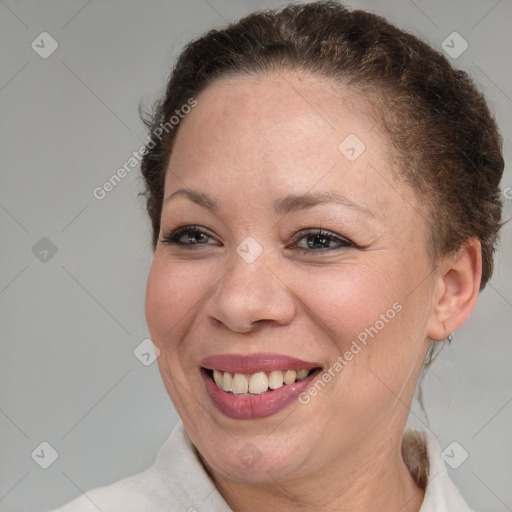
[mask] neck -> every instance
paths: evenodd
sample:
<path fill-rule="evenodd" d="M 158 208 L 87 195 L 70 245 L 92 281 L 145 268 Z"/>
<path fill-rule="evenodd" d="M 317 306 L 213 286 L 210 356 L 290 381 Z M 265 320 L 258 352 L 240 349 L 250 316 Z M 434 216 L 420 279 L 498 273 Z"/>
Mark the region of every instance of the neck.
<path fill-rule="evenodd" d="M 298 507 L 311 512 L 360 512 L 377 509 L 381 512 L 419 512 L 425 492 L 413 479 L 401 456 L 402 429 L 399 436 L 379 435 L 380 442 L 363 441 L 343 455 L 333 464 L 304 478 L 283 481 L 249 485 L 227 480 L 211 471 L 209 471 L 219 491 L 234 512 L 250 512 L 275 509 L 283 512 L 296 511 Z"/>

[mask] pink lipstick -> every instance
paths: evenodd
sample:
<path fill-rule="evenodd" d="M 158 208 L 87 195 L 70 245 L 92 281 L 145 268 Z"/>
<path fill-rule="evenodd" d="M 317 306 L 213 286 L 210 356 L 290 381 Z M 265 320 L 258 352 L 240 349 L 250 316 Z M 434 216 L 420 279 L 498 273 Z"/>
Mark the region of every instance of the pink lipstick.
<path fill-rule="evenodd" d="M 225 415 L 234 419 L 254 419 L 266 417 L 275 414 L 290 405 L 311 383 L 321 371 L 320 365 L 315 362 L 309 362 L 292 357 L 279 354 L 260 353 L 258 354 L 226 354 L 210 356 L 201 361 L 201 374 L 205 383 L 206 389 L 214 405 Z"/>

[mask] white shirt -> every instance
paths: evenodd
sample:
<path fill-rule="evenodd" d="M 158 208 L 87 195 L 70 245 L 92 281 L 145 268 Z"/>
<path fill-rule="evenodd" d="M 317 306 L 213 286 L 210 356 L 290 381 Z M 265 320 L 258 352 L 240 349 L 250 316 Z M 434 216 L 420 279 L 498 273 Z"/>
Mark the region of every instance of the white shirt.
<path fill-rule="evenodd" d="M 96 488 L 80 496 L 54 512 L 144 512 L 232 512 L 213 484 L 202 464 L 193 445 L 180 422 L 160 449 L 153 465 L 144 471 L 122 479 L 112 484 Z M 413 475 L 418 471 L 428 475 L 424 500 L 419 512 L 472 512 L 449 477 L 438 443 L 430 433 L 407 427 L 404 434 L 402 449 L 404 460 Z"/>

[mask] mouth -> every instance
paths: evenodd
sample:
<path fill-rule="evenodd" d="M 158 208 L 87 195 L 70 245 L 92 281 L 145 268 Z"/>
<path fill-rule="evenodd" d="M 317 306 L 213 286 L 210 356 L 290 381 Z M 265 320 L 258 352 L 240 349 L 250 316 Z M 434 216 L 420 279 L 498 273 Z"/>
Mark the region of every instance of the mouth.
<path fill-rule="evenodd" d="M 208 394 L 213 403 L 220 412 L 233 419 L 254 419 L 266 417 L 275 414 L 293 403 L 300 393 L 309 386 L 322 370 L 321 366 L 286 356 L 267 354 L 249 355 L 222 355 L 209 357 L 201 362 L 201 373 Z"/>
<path fill-rule="evenodd" d="M 310 369 L 298 369 L 276 370 L 269 372 L 262 371 L 250 374 L 242 373 L 233 373 L 225 371 L 201 368 L 216 385 L 225 392 L 240 396 L 249 396 L 260 395 L 264 393 L 271 392 L 284 386 L 289 386 L 293 384 L 304 380 L 314 373 L 321 371 L 321 368 L 317 367 Z"/>

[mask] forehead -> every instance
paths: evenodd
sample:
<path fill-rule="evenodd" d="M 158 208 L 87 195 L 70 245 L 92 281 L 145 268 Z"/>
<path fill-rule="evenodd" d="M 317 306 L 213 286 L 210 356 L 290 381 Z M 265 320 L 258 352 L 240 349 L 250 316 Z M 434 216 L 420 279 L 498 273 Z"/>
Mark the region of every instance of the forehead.
<path fill-rule="evenodd" d="M 224 77 L 210 84 L 198 97 L 198 105 L 180 126 L 177 138 L 182 138 L 193 130 L 196 143 L 206 148 L 216 141 L 227 142 L 229 147 L 231 141 L 250 142 L 251 146 L 274 146 L 301 138 L 301 142 L 309 147 L 314 146 L 327 135 L 333 136 L 327 141 L 329 146 L 345 133 L 358 132 L 360 136 L 372 140 L 376 137 L 365 132 L 372 131 L 375 124 L 370 115 L 369 103 L 355 90 L 330 79 L 314 75 L 303 75 L 284 71 L 278 74 L 273 73 Z M 229 134 L 229 140 L 224 139 L 222 134 Z M 294 148 L 299 153 L 302 146 Z M 256 133 L 259 138 L 252 138 Z"/>
<path fill-rule="evenodd" d="M 305 156 L 306 151 L 318 146 L 318 141 L 325 141 L 320 148 L 339 156 L 336 141 L 353 130 L 368 141 L 373 123 L 365 114 L 367 109 L 363 98 L 352 91 L 322 77 L 308 76 L 282 72 L 275 74 L 227 77 L 219 79 L 208 86 L 197 98 L 198 104 L 179 125 L 173 155 L 193 148 L 201 157 L 207 150 L 212 151 L 218 144 L 222 145 L 224 154 L 234 154 L 236 150 L 253 148 L 258 155 L 266 156 L 271 152 L 285 149 L 287 144 L 300 141 L 300 145 L 288 148 L 290 154 Z M 329 140 L 324 140 L 326 135 L 330 135 Z M 253 156 L 251 151 L 247 156 Z"/>
<path fill-rule="evenodd" d="M 364 205 L 370 197 L 379 208 L 385 203 L 396 199 L 391 169 L 393 165 L 389 143 L 371 116 L 369 104 L 360 92 L 326 78 L 282 72 L 275 74 L 227 77 L 213 82 L 197 98 L 197 106 L 181 121 L 170 160 L 166 180 L 166 196 L 184 185 L 216 191 L 219 196 L 232 194 L 235 187 L 238 195 L 254 201 L 254 191 L 279 196 L 292 192 L 301 193 L 311 190 L 334 190 L 350 196 Z M 388 182 L 386 191 L 382 179 Z"/>

